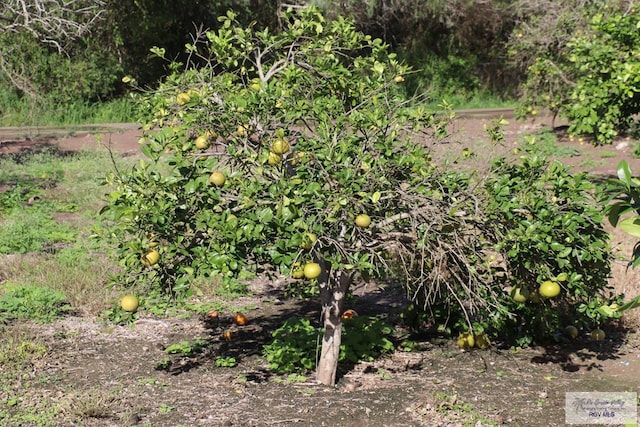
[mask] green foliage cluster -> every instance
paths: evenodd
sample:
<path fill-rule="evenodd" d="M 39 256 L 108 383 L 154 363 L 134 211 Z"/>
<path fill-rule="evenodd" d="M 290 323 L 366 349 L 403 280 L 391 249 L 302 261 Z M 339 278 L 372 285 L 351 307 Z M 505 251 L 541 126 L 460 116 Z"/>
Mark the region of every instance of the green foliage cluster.
<path fill-rule="evenodd" d="M 66 297 L 63 293 L 39 286 L 21 286 L 5 284 L 0 298 L 0 320 L 4 321 L 19 320 L 32 320 L 42 323 L 49 323 L 63 316 L 71 310 Z"/>
<path fill-rule="evenodd" d="M 504 300 L 507 315 L 492 317 L 499 324 L 489 324 L 493 329 L 517 332 L 523 337 L 540 339 L 567 319 L 590 324 L 599 324 L 602 319 L 582 316 L 577 312 L 579 305 L 597 300 L 610 290 L 606 284 L 610 274 L 611 253 L 608 243 L 609 236 L 602 226 L 603 215 L 596 196 L 596 188 L 585 173 L 572 174 L 561 162 L 548 163 L 543 156 L 523 156 L 519 164 L 509 164 L 500 159 L 494 164 L 492 176 L 484 183 L 487 193 L 486 210 L 488 218 L 494 225 L 498 240 L 495 249 L 499 254 L 495 261 L 497 275 L 503 268 L 505 274 L 497 278 L 497 283 L 510 288 L 524 288 L 527 294 L 535 294 L 540 284 L 548 280 L 559 282 L 564 296 L 557 301 L 537 301 L 534 296 L 525 304 L 514 302 L 506 292 Z M 513 323 L 510 327 L 504 327 L 500 322 Z M 562 274 L 567 280 L 557 280 Z"/>
<path fill-rule="evenodd" d="M 4 72 L 0 72 L 0 106 L 4 112 L 2 122 L 17 123 L 68 122 L 72 120 L 101 120 L 91 115 L 97 103 L 108 102 L 127 93 L 129 89 L 121 80 L 124 74 L 131 77 L 143 88 L 155 87 L 171 72 L 164 62 L 147 53 L 155 46 L 164 46 L 167 56 L 179 62 L 191 62 L 197 66 L 206 64 L 183 47 L 201 37 L 206 30 L 218 30 L 217 16 L 232 8 L 241 25 L 275 29 L 286 26 L 282 16 L 284 5 L 279 3 L 236 0 L 212 2 L 203 0 L 177 1 L 126 0 L 117 2 L 106 2 L 100 15 L 87 27 L 83 37 L 60 41 L 62 52 L 53 45 L 42 42 L 30 32 L 5 31 L 0 38 Z M 513 93 L 515 88 L 501 47 L 513 22 L 513 17 L 504 1 L 478 2 L 431 2 L 427 4 L 417 0 L 388 4 L 384 8 L 380 2 L 370 0 L 348 1 L 313 1 L 333 20 L 342 16 L 354 18 L 360 30 L 389 44 L 415 71 L 407 80 L 407 92 L 428 90 L 433 92 L 432 101 L 440 102 L 442 97 L 466 100 L 487 90 L 500 93 Z M 110 111 L 109 120 L 129 120 L 126 103 L 116 103 L 116 107 L 125 111 Z M 56 108 L 63 103 L 66 109 Z"/>
<path fill-rule="evenodd" d="M 425 181 L 431 167 L 424 149 L 403 138 L 409 127 L 433 126 L 440 132 L 438 117 L 423 109 L 400 109 L 402 101 L 395 78 L 405 70 L 380 41 L 356 32 L 352 23 L 342 20 L 327 22 L 317 12 L 304 10 L 299 17 L 290 16 L 291 26 L 280 34 L 240 27 L 232 14 L 222 18 L 222 30 L 207 33 L 207 45 L 192 47 L 210 62 L 210 67 L 173 74 L 162 88 L 141 100 L 147 129 L 160 127 L 146 134 L 142 151 L 152 162 L 142 161 L 129 173 L 109 177 L 116 188 L 105 211 L 117 220 L 121 261 L 128 271 L 124 283 L 144 281 L 157 284 L 165 292 L 178 295 L 188 292 L 193 277 L 218 275 L 229 280 L 245 279 L 267 264 L 288 272 L 296 261 L 307 262 L 314 256 L 300 248 L 304 234 L 311 231 L 320 236 L 343 236 L 346 245 L 368 235 L 352 225 L 355 215 L 368 211 L 372 217 L 380 216 L 396 203 L 391 196 L 401 181 L 419 180 L 422 185 L 436 186 Z M 337 243 L 328 239 L 314 248 L 326 247 L 327 260 L 336 266 L 356 264 L 361 271 L 372 269 L 370 250 L 336 251 Z M 147 268 L 139 261 L 152 233 L 160 243 L 161 262 L 157 268 Z M 278 139 L 285 139 L 296 148 L 269 164 L 270 146 Z M 211 172 L 220 171 L 227 177 L 222 187 L 208 183 Z M 198 149 L 194 142 L 199 136 L 209 139 L 210 149 Z"/>
<path fill-rule="evenodd" d="M 263 347 L 263 351 L 270 368 L 276 372 L 285 373 L 297 372 L 302 373 L 314 369 L 319 352 L 319 344 L 322 330 L 312 324 L 309 319 L 301 318 L 291 318 L 272 333 L 273 341 Z M 357 316 L 345 321 L 341 346 L 340 362 L 357 363 L 363 361 L 372 361 L 381 354 L 392 351 L 395 347 L 391 339 L 393 328 L 377 317 L 363 316 Z"/>
<path fill-rule="evenodd" d="M 640 239 L 640 178 L 634 177 L 627 161 L 621 161 L 617 167 L 617 179 L 608 181 L 606 185 L 606 192 L 610 197 L 610 203 L 607 204 L 607 214 L 609 222 L 615 227 L 618 227 L 630 235 Z M 635 268 L 640 264 L 640 242 L 634 246 L 630 266 Z"/>
<path fill-rule="evenodd" d="M 551 46 L 539 56 L 527 71 L 527 80 L 524 86 L 525 94 L 519 110 L 521 115 L 530 114 L 533 110 L 543 107 L 567 117 L 570 122 L 569 133 L 594 135 L 597 144 L 610 143 L 617 135 L 630 129 L 634 122 L 634 115 L 640 111 L 640 81 L 638 77 L 640 68 L 637 52 L 640 46 L 640 11 L 634 6 L 621 10 L 613 6 L 609 9 L 592 6 L 585 9 L 583 19 L 588 23 L 588 27 L 576 30 L 571 38 L 559 46 Z"/>

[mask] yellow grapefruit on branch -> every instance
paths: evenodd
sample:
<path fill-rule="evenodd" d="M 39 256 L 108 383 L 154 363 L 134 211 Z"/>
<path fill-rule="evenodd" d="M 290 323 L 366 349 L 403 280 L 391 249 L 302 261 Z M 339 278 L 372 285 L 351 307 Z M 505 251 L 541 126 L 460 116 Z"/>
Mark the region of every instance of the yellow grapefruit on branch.
<path fill-rule="evenodd" d="M 310 262 L 306 264 L 305 265 L 303 270 L 304 276 L 308 279 L 314 279 L 320 276 L 321 272 L 321 268 L 319 264 L 314 262 Z"/>

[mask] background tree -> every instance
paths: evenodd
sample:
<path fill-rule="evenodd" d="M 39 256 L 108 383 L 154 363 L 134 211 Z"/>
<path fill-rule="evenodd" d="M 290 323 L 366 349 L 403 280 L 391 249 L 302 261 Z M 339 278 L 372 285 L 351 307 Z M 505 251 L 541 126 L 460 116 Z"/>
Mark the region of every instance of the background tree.
<path fill-rule="evenodd" d="M 633 117 L 640 109 L 637 50 L 640 43 L 637 28 L 639 14 L 632 2 L 569 1 L 550 4 L 536 2 L 535 7 L 524 7 L 521 24 L 514 33 L 511 54 L 527 77 L 519 114 L 524 115 L 531 113 L 542 107 L 564 116 L 570 121 L 570 134 L 593 134 L 596 143 L 608 143 L 621 132 L 627 131 L 632 127 Z M 524 2 L 528 6 L 534 3 Z"/>
<path fill-rule="evenodd" d="M 48 91 L 41 86 L 49 76 L 38 76 L 39 73 L 56 72 L 54 65 L 45 69 L 49 48 L 61 55 L 69 55 L 72 49 L 71 45 L 80 38 L 87 36 L 102 19 L 106 13 L 105 2 L 98 0 L 74 0 L 70 1 L 52 0 L 6 0 L 0 6 L 0 70 L 13 86 L 30 97 L 35 98 Z M 74 79 L 71 73 L 67 78 Z M 75 75 L 76 81 L 81 77 Z"/>

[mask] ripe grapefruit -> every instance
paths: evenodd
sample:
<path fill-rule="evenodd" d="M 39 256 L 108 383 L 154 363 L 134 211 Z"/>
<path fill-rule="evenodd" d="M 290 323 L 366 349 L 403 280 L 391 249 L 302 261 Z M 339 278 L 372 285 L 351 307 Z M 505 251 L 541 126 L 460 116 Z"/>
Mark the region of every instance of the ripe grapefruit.
<path fill-rule="evenodd" d="M 510 295 L 513 300 L 517 302 L 522 303 L 526 302 L 529 298 L 530 293 L 529 292 L 527 288 L 523 287 L 515 287 L 511 290 Z"/>
<path fill-rule="evenodd" d="M 304 276 L 308 279 L 314 279 L 320 276 L 321 272 L 321 268 L 319 264 L 314 262 L 310 262 L 306 264 L 305 265 L 303 270 Z"/>
<path fill-rule="evenodd" d="M 371 219 L 368 215 L 364 214 L 361 214 L 356 216 L 355 222 L 358 227 L 365 228 L 369 227 L 371 223 Z"/>
<path fill-rule="evenodd" d="M 158 263 L 160 257 L 159 253 L 156 249 L 152 249 L 148 251 L 141 257 L 143 265 L 148 266 L 152 266 Z"/>
<path fill-rule="evenodd" d="M 209 182 L 219 187 L 223 186 L 226 181 L 225 175 L 221 172 L 217 171 L 211 174 L 209 178 Z"/>
<path fill-rule="evenodd" d="M 561 290 L 559 284 L 555 282 L 547 280 L 540 285 L 539 289 L 539 293 L 542 297 L 547 298 L 553 298 L 559 295 Z"/>
<path fill-rule="evenodd" d="M 285 138 L 279 138 L 275 139 L 271 146 L 271 152 L 280 155 L 286 154 L 290 149 L 290 146 L 288 142 Z"/>
<path fill-rule="evenodd" d="M 126 295 L 121 299 L 120 303 L 121 307 L 124 311 L 131 312 L 135 312 L 139 306 L 139 301 L 137 297 L 133 295 Z"/>

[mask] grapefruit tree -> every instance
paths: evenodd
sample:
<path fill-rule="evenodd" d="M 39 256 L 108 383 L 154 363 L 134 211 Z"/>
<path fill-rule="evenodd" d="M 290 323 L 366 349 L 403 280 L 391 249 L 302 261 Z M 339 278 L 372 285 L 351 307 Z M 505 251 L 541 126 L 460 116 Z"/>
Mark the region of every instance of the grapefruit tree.
<path fill-rule="evenodd" d="M 186 64 L 171 64 L 176 70 L 161 87 L 141 100 L 146 120 L 141 150 L 151 161 L 142 161 L 126 174 L 113 173 L 108 181 L 115 185 L 106 210 L 117 221 L 121 262 L 127 272 L 121 279 L 130 284 L 148 283 L 172 296 L 186 295 L 193 277 L 219 276 L 231 281 L 278 269 L 286 274 L 299 267 L 319 284 L 325 331 L 318 373 L 320 383 L 334 383 L 340 345 L 343 303 L 354 277 L 389 274 L 394 256 L 406 263 L 400 272 L 418 276 L 429 274 L 428 259 L 433 246 L 442 246 L 443 259 L 457 260 L 460 272 L 471 265 L 464 250 L 452 250 L 442 241 L 425 239 L 425 235 L 447 228 L 451 236 L 463 233 L 462 216 L 456 215 L 466 198 L 454 196 L 466 186 L 462 179 L 436 169 L 423 142 L 444 134 L 448 115 L 441 117 L 420 107 L 409 107 L 402 92 L 402 75 L 409 70 L 395 60 L 381 41 L 356 31 L 353 22 L 341 19 L 327 23 L 315 9 L 304 9 L 286 14 L 282 32 L 240 27 L 231 12 L 221 18 L 220 30 L 206 32 L 202 41 L 187 47 L 203 66 L 179 71 Z M 160 261 L 155 265 L 140 260 L 147 253 L 150 240 L 156 241 Z M 220 171 L 226 178 L 221 186 L 209 183 L 212 171 Z M 467 271 L 457 276 L 466 282 L 477 275 Z M 201 136 L 207 136 L 209 144 L 195 144 Z"/>
<path fill-rule="evenodd" d="M 221 277 L 229 284 L 259 274 L 288 273 L 303 286 L 318 284 L 324 331 L 316 379 L 325 384 L 334 384 L 341 342 L 343 303 L 355 278 L 390 277 L 404 282 L 410 298 L 446 318 L 454 310 L 469 328 L 476 319 L 503 319 L 511 315 L 504 299 L 512 301 L 495 272 L 500 268 L 489 258 L 502 249 L 495 244 L 513 227 L 508 185 L 499 184 L 507 175 L 488 182 L 488 188 L 501 190 L 491 197 L 468 176 L 433 164 L 428 147 L 446 134 L 447 112 L 437 114 L 405 99 L 402 83 L 408 69 L 397 61 L 382 42 L 356 31 L 353 21 L 338 19 L 328 22 L 313 7 L 286 12 L 280 32 L 240 26 L 231 12 L 220 18 L 219 30 L 201 33 L 188 48 L 193 64 L 169 64 L 174 71 L 158 89 L 141 98 L 145 132 L 140 147 L 147 157 L 126 173 L 114 172 L 107 181 L 114 186 L 105 209 L 114 221 L 125 285 L 145 285 L 175 298 L 188 295 L 194 278 Z M 527 268 L 522 262 L 513 263 L 520 272 Z M 495 227 L 497 220 L 507 228 Z"/>

